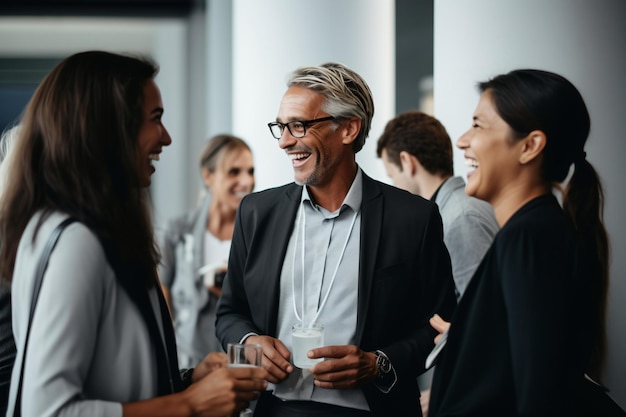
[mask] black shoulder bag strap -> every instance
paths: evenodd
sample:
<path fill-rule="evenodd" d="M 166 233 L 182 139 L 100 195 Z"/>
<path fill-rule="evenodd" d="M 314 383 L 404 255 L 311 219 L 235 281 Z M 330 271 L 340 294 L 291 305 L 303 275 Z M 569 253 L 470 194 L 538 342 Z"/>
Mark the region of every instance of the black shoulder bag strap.
<path fill-rule="evenodd" d="M 35 274 L 35 278 L 30 311 L 27 327 L 21 366 L 14 412 L 13 417 L 21 417 L 21 404 L 22 382 L 26 358 L 26 354 L 29 338 L 31 325 L 37 303 L 40 290 L 44 274 L 48 264 L 49 258 L 64 228 L 77 220 L 73 218 L 67 218 L 54 229 L 47 242 L 39 261 Z"/>

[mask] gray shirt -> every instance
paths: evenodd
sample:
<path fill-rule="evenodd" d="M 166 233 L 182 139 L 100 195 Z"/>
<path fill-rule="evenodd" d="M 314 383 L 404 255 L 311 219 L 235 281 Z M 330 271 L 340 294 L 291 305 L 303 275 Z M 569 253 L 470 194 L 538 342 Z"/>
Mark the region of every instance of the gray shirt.
<path fill-rule="evenodd" d="M 444 182 L 436 195 L 435 202 L 438 204 L 443 223 L 444 241 L 450 254 L 453 275 L 457 300 L 461 297 L 474 273 L 491 243 L 499 228 L 491 205 L 484 201 L 468 196 L 465 192 L 465 183 L 461 177 L 451 177 Z"/>

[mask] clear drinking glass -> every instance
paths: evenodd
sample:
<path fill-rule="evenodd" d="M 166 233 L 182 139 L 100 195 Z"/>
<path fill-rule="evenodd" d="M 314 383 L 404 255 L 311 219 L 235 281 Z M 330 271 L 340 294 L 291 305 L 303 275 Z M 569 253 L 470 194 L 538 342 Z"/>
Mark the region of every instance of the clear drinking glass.
<path fill-rule="evenodd" d="M 232 368 L 241 367 L 260 367 L 262 360 L 262 346 L 259 344 L 237 344 L 229 343 L 227 347 L 228 363 L 228 367 Z M 249 408 L 241 411 L 239 415 L 241 417 L 252 417 L 253 411 Z"/>

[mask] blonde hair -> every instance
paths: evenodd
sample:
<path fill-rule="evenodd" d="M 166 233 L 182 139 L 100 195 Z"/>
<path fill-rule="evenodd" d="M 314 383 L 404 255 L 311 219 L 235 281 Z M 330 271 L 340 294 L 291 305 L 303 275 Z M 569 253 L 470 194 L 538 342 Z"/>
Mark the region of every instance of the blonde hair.
<path fill-rule="evenodd" d="M 296 85 L 318 92 L 324 96 L 323 110 L 337 119 L 357 117 L 361 120 L 361 129 L 356 139 L 353 143 L 353 149 L 355 153 L 361 150 L 369 133 L 374 112 L 374 105 L 371 91 L 363 78 L 355 72 L 342 64 L 330 62 L 319 66 L 303 67 L 297 69 L 290 76 L 287 83 L 288 87 Z"/>

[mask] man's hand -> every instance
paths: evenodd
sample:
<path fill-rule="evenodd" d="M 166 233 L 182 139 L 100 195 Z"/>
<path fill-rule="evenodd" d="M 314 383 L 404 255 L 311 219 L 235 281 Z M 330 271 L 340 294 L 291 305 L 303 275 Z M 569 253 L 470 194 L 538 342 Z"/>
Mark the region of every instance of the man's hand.
<path fill-rule="evenodd" d="M 291 354 L 284 344 L 279 340 L 269 336 L 248 336 L 244 343 L 253 343 L 262 345 L 263 351 L 262 366 L 268 373 L 267 381 L 275 384 L 284 380 L 294 370 L 293 366 L 289 361 Z"/>
<path fill-rule="evenodd" d="M 308 352 L 308 357 L 312 359 L 319 358 L 325 358 L 327 359 L 317 364 L 310 370 L 314 376 L 314 382 L 316 386 L 329 389 L 347 389 L 359 387 L 377 377 L 378 372 L 375 353 L 362 351 L 359 347 L 352 345 L 344 345 L 342 346 L 329 346 L 312 349 Z"/>
<path fill-rule="evenodd" d="M 226 354 L 221 352 L 211 352 L 204 358 L 202 362 L 195 367 L 192 376 L 192 382 L 196 382 L 215 370 L 223 367 L 227 367 L 228 358 Z"/>
<path fill-rule="evenodd" d="M 229 415 L 242 410 L 249 406 L 250 401 L 258 399 L 260 391 L 266 390 L 267 384 L 266 380 L 267 372 L 260 368 L 220 368 L 208 374 L 192 385 L 182 393 L 185 397 L 184 403 L 191 408 L 194 415 L 211 417 Z"/>
<path fill-rule="evenodd" d="M 439 333 L 435 338 L 433 342 L 438 343 L 444 333 L 448 330 L 450 326 L 450 322 L 443 320 L 438 314 L 434 314 L 429 320 L 430 325 Z"/>

